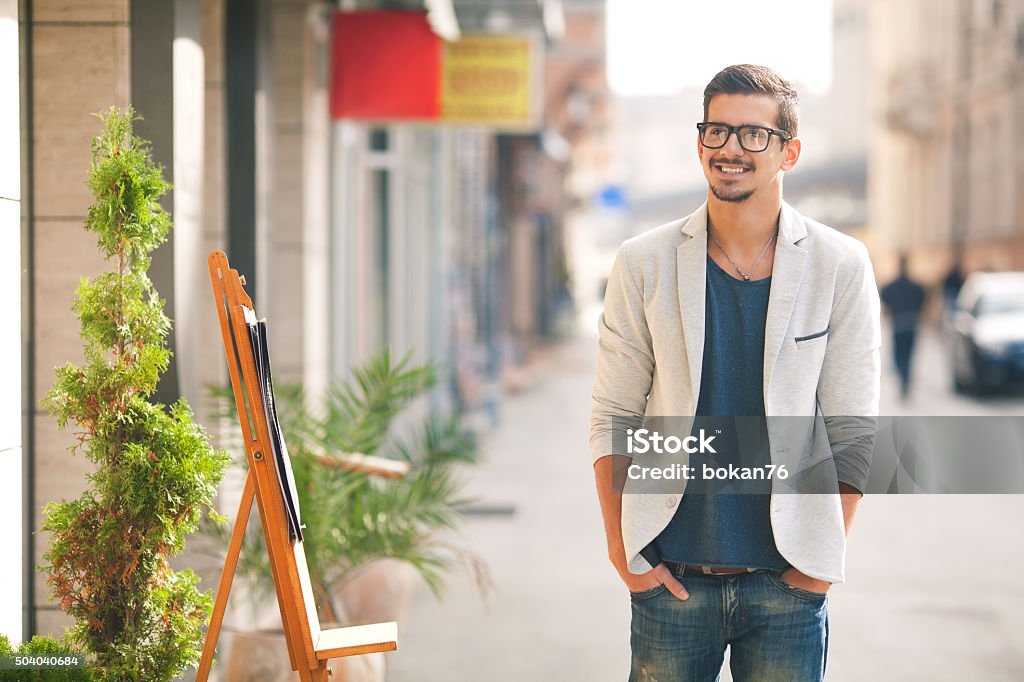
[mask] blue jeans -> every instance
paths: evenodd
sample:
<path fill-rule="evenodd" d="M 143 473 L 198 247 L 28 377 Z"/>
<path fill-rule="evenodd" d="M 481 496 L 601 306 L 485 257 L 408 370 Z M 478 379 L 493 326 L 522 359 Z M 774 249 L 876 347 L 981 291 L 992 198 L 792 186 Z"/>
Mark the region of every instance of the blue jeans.
<path fill-rule="evenodd" d="M 629 682 L 718 682 L 727 645 L 731 646 L 730 668 L 735 682 L 807 682 L 823 680 L 828 646 L 828 594 L 820 594 L 792 587 L 781 581 L 777 572 L 764 570 L 728 575 L 708 575 L 683 569 L 679 564 L 669 564 L 672 574 L 682 582 L 690 595 L 688 600 L 680 601 L 662 585 L 639 593 L 631 593 L 632 612 L 631 635 L 632 661 Z"/>

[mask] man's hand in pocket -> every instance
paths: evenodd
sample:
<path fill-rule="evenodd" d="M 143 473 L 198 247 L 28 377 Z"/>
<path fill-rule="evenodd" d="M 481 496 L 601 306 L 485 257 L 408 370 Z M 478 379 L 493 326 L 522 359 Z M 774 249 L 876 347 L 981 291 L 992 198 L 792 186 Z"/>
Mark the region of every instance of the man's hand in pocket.
<path fill-rule="evenodd" d="M 784 571 L 779 575 L 779 579 L 783 582 L 791 586 L 815 593 L 823 594 L 827 593 L 832 583 L 810 577 L 800 571 L 794 567 L 790 567 Z"/>
<path fill-rule="evenodd" d="M 626 585 L 630 592 L 638 593 L 655 588 L 660 584 L 664 584 L 669 591 L 677 598 L 681 600 L 688 600 L 689 594 L 682 584 L 672 573 L 664 563 L 660 563 L 651 570 L 642 574 L 635 574 L 625 571 L 620 574 L 623 581 Z"/>

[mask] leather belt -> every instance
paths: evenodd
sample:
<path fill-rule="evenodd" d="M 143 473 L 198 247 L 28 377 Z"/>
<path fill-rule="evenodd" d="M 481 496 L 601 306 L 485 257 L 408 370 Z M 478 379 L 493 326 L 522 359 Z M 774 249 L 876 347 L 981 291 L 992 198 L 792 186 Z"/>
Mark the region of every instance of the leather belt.
<path fill-rule="evenodd" d="M 745 573 L 750 572 L 754 572 L 759 569 L 748 567 L 718 567 L 703 565 L 698 565 L 684 564 L 685 569 L 701 572 L 707 575 L 723 575 Z"/>

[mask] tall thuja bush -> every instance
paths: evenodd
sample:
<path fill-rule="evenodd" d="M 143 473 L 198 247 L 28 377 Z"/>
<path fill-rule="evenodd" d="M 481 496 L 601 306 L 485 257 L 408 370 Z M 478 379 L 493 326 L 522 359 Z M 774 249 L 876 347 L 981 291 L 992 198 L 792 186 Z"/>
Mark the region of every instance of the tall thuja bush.
<path fill-rule="evenodd" d="M 198 577 L 190 570 L 172 572 L 167 559 L 183 551 L 186 536 L 196 529 L 202 513 L 211 502 L 229 459 L 225 452 L 214 450 L 183 399 L 169 407 L 149 402 L 171 354 L 164 344 L 170 325 L 147 273 L 151 252 L 165 241 L 171 222 L 157 201 L 169 187 L 151 158 L 148 145 L 133 135 L 134 111 L 121 112 L 113 108 L 99 117 L 105 128 L 92 142 L 92 163 L 87 183 L 95 198 L 84 227 L 97 235 L 100 250 L 116 269 L 80 283 L 73 308 L 81 324 L 85 363 L 56 368 L 57 380 L 43 402 L 64 430 L 71 421 L 79 428 L 74 448 L 96 464 L 87 489 L 77 500 L 47 506 L 43 528 L 53 535 L 46 555 L 49 584 L 61 608 L 76 619 L 72 637 L 89 653 L 99 678 L 113 680 L 167 680 L 196 664 L 213 599 L 197 589 Z"/>

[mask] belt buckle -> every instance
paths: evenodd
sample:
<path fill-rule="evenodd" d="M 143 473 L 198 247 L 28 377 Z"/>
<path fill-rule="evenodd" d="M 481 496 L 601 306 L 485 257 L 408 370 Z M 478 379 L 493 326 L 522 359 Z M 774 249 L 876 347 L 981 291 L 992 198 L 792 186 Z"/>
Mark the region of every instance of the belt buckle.
<path fill-rule="evenodd" d="M 738 574 L 742 571 L 726 571 L 718 572 L 714 571 L 712 566 L 704 565 L 699 566 L 705 575 L 729 575 Z M 757 569 L 746 567 L 743 572 L 755 572 Z"/>

